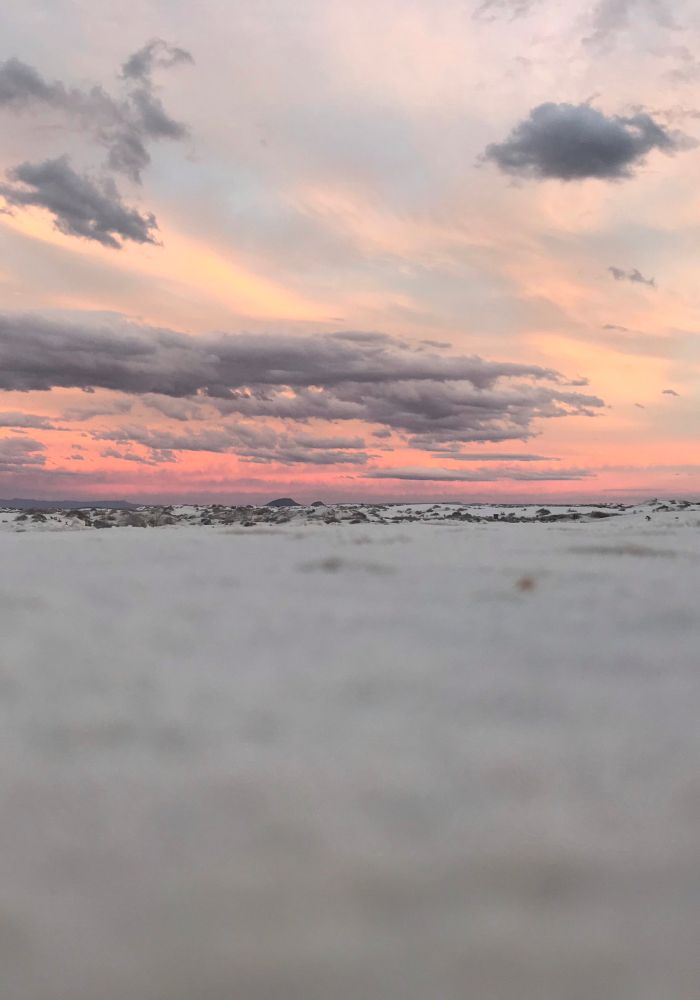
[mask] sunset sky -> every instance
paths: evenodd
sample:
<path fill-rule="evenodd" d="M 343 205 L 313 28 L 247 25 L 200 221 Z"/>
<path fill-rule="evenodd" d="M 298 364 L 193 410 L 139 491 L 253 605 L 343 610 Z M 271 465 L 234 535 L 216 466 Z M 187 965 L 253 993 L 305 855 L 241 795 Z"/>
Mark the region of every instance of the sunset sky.
<path fill-rule="evenodd" d="M 0 497 L 259 500 L 287 494 L 303 499 L 624 499 L 700 495 L 700 4 L 692 0 L 131 0 L 4 0 L 0 22 Z"/>

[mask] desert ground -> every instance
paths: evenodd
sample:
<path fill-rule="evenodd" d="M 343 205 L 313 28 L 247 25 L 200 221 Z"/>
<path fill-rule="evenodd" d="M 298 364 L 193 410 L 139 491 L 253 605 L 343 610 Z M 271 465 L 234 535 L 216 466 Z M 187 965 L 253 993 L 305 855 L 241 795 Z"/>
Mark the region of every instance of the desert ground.
<path fill-rule="evenodd" d="M 654 501 L 636 505 L 505 507 L 481 505 L 352 505 L 281 508 L 195 506 L 104 511 L 0 511 L 0 964 L 6 1000 L 676 1000 L 696 1000 L 700 978 L 700 613 L 700 503 Z"/>

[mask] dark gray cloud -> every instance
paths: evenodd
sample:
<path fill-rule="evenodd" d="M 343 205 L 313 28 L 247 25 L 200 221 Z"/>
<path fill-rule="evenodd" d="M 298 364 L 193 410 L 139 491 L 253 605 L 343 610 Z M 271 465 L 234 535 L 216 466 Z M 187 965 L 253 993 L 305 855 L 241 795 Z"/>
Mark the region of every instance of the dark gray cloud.
<path fill-rule="evenodd" d="M 43 416 L 34 414 L 11 411 L 0 412 L 0 427 L 7 428 L 50 429 L 54 426 L 50 418 Z"/>
<path fill-rule="evenodd" d="M 168 330 L 147 328 L 113 317 L 80 323 L 28 315 L 0 314 L 0 389 L 46 390 L 54 387 L 115 390 L 129 395 L 174 397 L 209 401 L 226 417 L 248 418 L 275 417 L 293 420 L 355 420 L 414 435 L 432 448 L 448 441 L 499 441 L 530 438 L 535 420 L 597 412 L 604 404 L 598 397 L 575 391 L 560 373 L 535 365 L 486 361 L 477 357 L 429 353 L 395 337 L 358 333 L 299 336 L 264 334 L 190 336 Z M 184 447 L 182 435 L 179 442 L 161 442 L 158 447 Z M 255 441 L 255 449 L 268 447 L 265 442 Z M 189 440 L 203 442 L 201 435 L 189 436 Z"/>
<path fill-rule="evenodd" d="M 651 151 L 660 150 L 670 154 L 688 145 L 686 138 L 657 124 L 649 114 L 639 113 L 630 117 L 608 116 L 587 104 L 580 105 L 547 103 L 532 110 L 528 118 L 518 124 L 503 143 L 494 143 L 488 146 L 483 158 L 493 162 L 503 171 L 514 176 L 572 181 L 590 178 L 617 180 L 630 177 Z"/>
<path fill-rule="evenodd" d="M 167 68 L 184 63 L 192 64 L 194 60 L 190 52 L 180 47 L 170 45 L 160 38 L 154 38 L 128 58 L 122 66 L 122 78 L 149 82 L 155 68 Z"/>
<path fill-rule="evenodd" d="M 84 89 L 66 86 L 62 81 L 46 81 L 36 69 L 15 58 L 0 63 L 0 107 L 19 113 L 43 109 L 58 113 L 82 133 L 88 133 L 107 150 L 107 165 L 110 170 L 128 175 L 132 180 L 139 182 L 143 171 L 150 162 L 148 143 L 162 139 L 181 140 L 188 134 L 186 126 L 169 115 L 155 92 L 152 75 L 155 69 L 192 61 L 191 55 L 184 50 L 171 47 L 161 40 L 155 40 L 129 58 L 123 67 L 122 76 L 126 83 L 126 93 L 115 98 L 99 85 Z"/>
<path fill-rule="evenodd" d="M 43 466 L 46 460 L 44 454 L 45 446 L 42 442 L 26 437 L 10 437 L 0 439 L 0 473 L 14 472 L 19 469 L 25 468 L 29 466 Z"/>
<path fill-rule="evenodd" d="M 53 215 L 55 227 L 63 233 L 94 241 L 112 248 L 120 248 L 123 241 L 157 244 L 157 222 L 151 213 L 143 214 L 124 204 L 112 178 L 98 180 L 76 172 L 66 156 L 34 164 L 26 162 L 10 170 L 7 175 L 11 183 L 0 183 L 0 195 L 13 207 L 39 207 L 47 210 Z"/>
<path fill-rule="evenodd" d="M 656 281 L 654 277 L 648 278 L 644 277 L 639 270 L 635 268 L 628 271 L 615 266 L 611 266 L 607 269 L 616 281 L 628 281 L 634 283 L 642 284 L 656 288 Z M 625 328 L 606 325 L 605 329 L 616 329 L 623 330 Z"/>
<path fill-rule="evenodd" d="M 50 84 L 32 67 L 13 57 L 0 64 L 0 107 L 22 110 L 35 102 L 58 106 L 67 98 L 65 88 L 59 83 Z"/>
<path fill-rule="evenodd" d="M 578 469 L 534 470 L 510 469 L 490 469 L 467 471 L 456 469 L 431 469 L 427 468 L 417 469 L 404 468 L 375 470 L 367 473 L 366 478 L 435 482 L 492 482 L 506 480 L 529 482 L 554 481 L 573 481 L 585 479 L 592 475 L 591 471 Z"/>

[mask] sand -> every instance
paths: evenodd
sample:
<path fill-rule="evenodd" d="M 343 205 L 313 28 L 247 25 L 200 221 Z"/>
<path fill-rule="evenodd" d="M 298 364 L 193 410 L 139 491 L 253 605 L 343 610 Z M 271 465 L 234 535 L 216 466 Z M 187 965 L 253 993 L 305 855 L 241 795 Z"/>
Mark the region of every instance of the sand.
<path fill-rule="evenodd" d="M 601 519 L 538 523 L 449 520 L 453 508 L 406 507 L 396 523 L 326 524 L 322 514 L 298 511 L 287 524 L 175 524 L 169 528 L 92 530 L 62 515 L 38 523 L 0 514 L 0 964 L 6 1000 L 465 1000 L 696 1000 L 700 978 L 697 932 L 700 916 L 700 505 L 647 504 Z M 510 510 L 468 508 L 479 518 Z"/>

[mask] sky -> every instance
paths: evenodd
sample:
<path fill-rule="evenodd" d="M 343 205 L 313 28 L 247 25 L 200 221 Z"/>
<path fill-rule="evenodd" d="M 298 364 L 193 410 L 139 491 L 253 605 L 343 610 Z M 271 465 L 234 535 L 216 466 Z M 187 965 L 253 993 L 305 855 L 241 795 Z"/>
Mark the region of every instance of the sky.
<path fill-rule="evenodd" d="M 700 9 L 694 0 L 143 0 L 129 0 L 128 11 L 111 0 L 4 0 L 0 49 L 0 497 L 261 501 L 287 494 L 300 500 L 443 499 L 522 501 L 619 500 L 700 495 Z"/>

